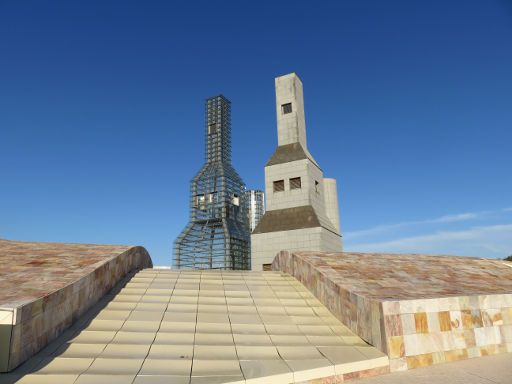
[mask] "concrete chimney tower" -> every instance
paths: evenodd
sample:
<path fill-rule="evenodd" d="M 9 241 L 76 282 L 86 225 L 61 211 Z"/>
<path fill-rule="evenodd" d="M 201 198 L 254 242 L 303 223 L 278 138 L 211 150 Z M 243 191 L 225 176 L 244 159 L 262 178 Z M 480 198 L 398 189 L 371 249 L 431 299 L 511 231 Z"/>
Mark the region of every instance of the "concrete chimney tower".
<path fill-rule="evenodd" d="M 277 253 L 282 250 L 342 251 L 339 221 L 336 181 L 332 179 L 324 179 L 322 170 L 309 152 L 307 145 L 302 82 L 295 72 L 275 79 L 278 140 L 278 147 L 265 166 L 265 186 L 266 212 L 251 236 L 251 264 L 254 271 L 268 268 Z"/>
<path fill-rule="evenodd" d="M 307 148 L 303 95 L 303 88 L 302 83 L 298 76 L 293 73 L 275 79 L 276 99 L 276 108 L 278 132 L 278 146 L 281 146 L 294 143 L 300 143 L 303 148 Z"/>

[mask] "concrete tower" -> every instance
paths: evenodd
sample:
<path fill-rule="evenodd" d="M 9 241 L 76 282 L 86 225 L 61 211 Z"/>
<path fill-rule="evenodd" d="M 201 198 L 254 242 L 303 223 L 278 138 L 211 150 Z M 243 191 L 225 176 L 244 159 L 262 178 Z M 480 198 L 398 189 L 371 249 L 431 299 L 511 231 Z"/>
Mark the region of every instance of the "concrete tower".
<path fill-rule="evenodd" d="M 231 126 L 230 103 L 224 96 L 220 95 L 206 100 L 206 118 L 204 130 L 206 139 L 205 164 L 191 181 L 190 192 L 190 221 L 174 243 L 174 267 L 182 269 L 250 269 L 250 235 L 245 185 L 231 164 Z"/>
<path fill-rule="evenodd" d="M 309 152 L 307 146 L 302 82 L 295 73 L 275 78 L 277 123 L 278 131 L 278 147 L 265 166 L 265 184 L 266 212 L 251 235 L 251 264 L 254 271 L 268 268 L 277 253 L 282 250 L 342 251 L 336 184 L 335 179 L 324 179 L 322 170 Z"/>

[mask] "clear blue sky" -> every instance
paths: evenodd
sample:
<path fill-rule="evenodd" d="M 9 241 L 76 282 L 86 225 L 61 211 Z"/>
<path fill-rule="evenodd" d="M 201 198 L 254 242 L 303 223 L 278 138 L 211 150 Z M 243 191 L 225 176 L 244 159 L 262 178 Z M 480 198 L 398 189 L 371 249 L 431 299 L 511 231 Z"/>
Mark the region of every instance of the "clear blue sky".
<path fill-rule="evenodd" d="M 274 77 L 294 71 L 303 79 L 309 148 L 327 176 L 338 179 L 341 219 L 347 250 L 409 251 L 502 257 L 512 253 L 512 1 L 474 1 L 339 1 L 328 3 L 291 1 L 269 2 L 0 1 L 0 237 L 21 240 L 134 244 L 145 245 L 158 265 L 170 264 L 172 242 L 188 220 L 189 181 L 203 163 L 204 98 L 221 93 L 232 101 L 233 163 L 249 188 L 263 188 L 263 166 L 276 147 Z"/>

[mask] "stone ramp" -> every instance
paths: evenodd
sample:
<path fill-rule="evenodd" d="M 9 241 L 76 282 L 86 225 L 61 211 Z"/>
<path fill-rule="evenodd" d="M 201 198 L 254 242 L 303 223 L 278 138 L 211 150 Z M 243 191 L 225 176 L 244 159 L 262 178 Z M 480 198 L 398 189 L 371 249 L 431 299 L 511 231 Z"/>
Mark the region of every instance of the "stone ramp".
<path fill-rule="evenodd" d="M 205 271 L 177 271 L 146 269 L 138 273 L 120 288 L 105 296 L 95 309 L 85 316 L 55 342 L 11 374 L 0 376 L 0 383 L 18 381 L 22 383 L 110 383 L 152 383 L 209 383 L 331 383 L 389 372 L 389 361 L 386 355 L 366 343 L 341 323 L 298 281 L 287 274 L 275 272 Z"/>
<path fill-rule="evenodd" d="M 303 283 L 340 320 L 363 339 L 389 355 L 391 371 L 415 368 L 440 363 L 512 351 L 512 263 L 496 260 L 465 257 L 391 254 L 297 252 L 282 251 L 274 260 L 272 268 L 289 273 Z"/>
<path fill-rule="evenodd" d="M 45 243 L 0 240 L 0 373 L 12 370 L 57 337 L 129 272 L 151 266 L 151 260 L 145 249 L 141 247 L 81 244 Z"/>

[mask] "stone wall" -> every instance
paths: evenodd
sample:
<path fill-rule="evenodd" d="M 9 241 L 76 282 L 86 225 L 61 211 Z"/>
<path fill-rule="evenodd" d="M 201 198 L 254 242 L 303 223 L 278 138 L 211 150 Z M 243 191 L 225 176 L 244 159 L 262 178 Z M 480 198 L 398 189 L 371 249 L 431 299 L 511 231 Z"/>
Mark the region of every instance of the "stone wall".
<path fill-rule="evenodd" d="M 105 252 L 105 248 L 100 248 L 98 261 L 95 259 L 93 264 L 87 265 L 87 256 L 77 250 L 73 251 L 66 250 L 66 257 L 85 267 L 69 281 L 63 281 L 60 287 L 44 294 L 34 287 L 34 298 L 28 298 L 32 291 L 23 284 L 31 284 L 38 287 L 53 286 L 61 274 L 57 272 L 62 265 L 57 266 L 50 260 L 54 255 L 50 252 L 40 258 L 37 265 L 23 269 L 23 252 L 13 264 L 20 264 L 11 267 L 11 271 L 19 271 L 19 300 L 8 302 L 0 301 L 0 372 L 6 372 L 15 368 L 44 347 L 58 336 L 95 303 L 129 272 L 152 266 L 151 260 L 146 250 L 141 247 L 122 247 L 120 251 L 119 247 Z M 48 250 L 46 243 L 31 243 L 37 255 L 37 244 L 44 244 L 42 247 Z M 53 244 L 57 254 L 60 246 Z M 100 257 L 102 251 L 105 258 Z"/>
<path fill-rule="evenodd" d="M 289 273 L 303 283 L 336 317 L 368 343 L 389 354 L 391 371 L 403 370 L 445 362 L 505 352 L 512 352 L 512 265 L 493 260 L 453 257 L 435 257 L 423 255 L 383 255 L 379 261 L 379 254 L 323 253 L 281 251 L 274 259 L 272 269 Z M 373 260 L 372 265 L 365 264 Z M 419 287 L 414 289 L 411 284 Z"/>
<path fill-rule="evenodd" d="M 512 352 L 512 294 L 482 295 L 400 301 L 390 301 L 382 303 L 384 318 L 384 330 L 386 337 L 386 351 L 389 357 L 392 370 L 403 370 L 440 363 L 500 353 Z"/>

